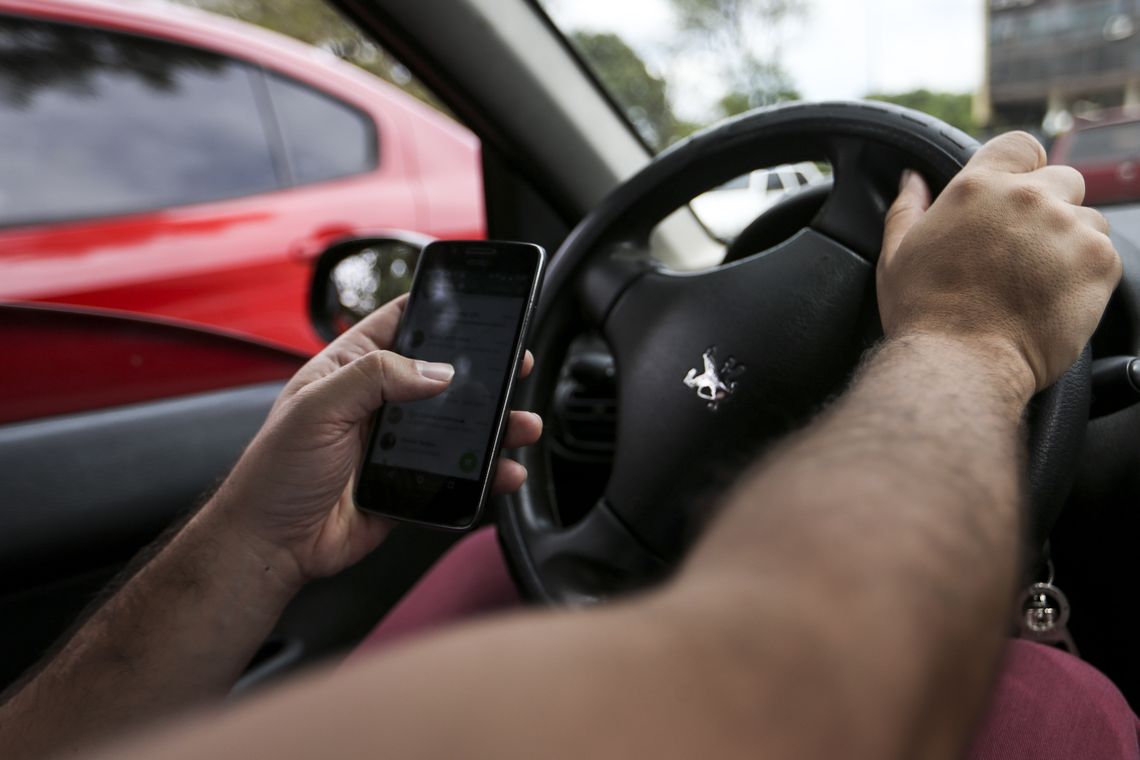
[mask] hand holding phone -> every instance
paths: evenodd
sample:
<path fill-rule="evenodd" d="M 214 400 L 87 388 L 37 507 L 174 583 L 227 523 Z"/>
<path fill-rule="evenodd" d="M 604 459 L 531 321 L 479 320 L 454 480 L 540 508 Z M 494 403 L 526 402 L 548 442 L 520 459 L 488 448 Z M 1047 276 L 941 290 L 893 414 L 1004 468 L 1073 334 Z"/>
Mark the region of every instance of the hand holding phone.
<path fill-rule="evenodd" d="M 514 382 L 522 360 L 527 326 L 537 297 L 545 263 L 545 252 L 536 245 L 487 241 L 442 241 L 429 244 L 421 254 L 408 302 L 392 349 L 416 360 L 451 363 L 456 372 L 447 391 L 431 399 L 383 406 L 376 415 L 354 493 L 357 508 L 392 518 L 458 531 L 475 525 L 484 507 L 508 414 Z"/>

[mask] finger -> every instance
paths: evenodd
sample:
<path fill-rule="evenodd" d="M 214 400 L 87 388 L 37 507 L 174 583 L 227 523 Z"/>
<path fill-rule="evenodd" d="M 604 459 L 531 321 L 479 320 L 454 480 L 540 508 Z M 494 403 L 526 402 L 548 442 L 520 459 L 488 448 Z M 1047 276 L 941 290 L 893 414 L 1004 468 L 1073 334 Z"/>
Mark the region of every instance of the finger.
<path fill-rule="evenodd" d="M 333 341 L 320 353 L 325 354 L 358 356 L 366 352 L 389 348 L 393 343 L 396 331 L 405 309 L 408 298 L 406 293 L 385 304 L 367 316 Z"/>
<path fill-rule="evenodd" d="M 520 368 L 519 375 L 520 378 L 527 378 L 533 369 L 535 360 L 533 355 L 528 349 L 524 354 L 523 360 Z"/>
<path fill-rule="evenodd" d="M 334 340 L 305 364 L 289 382 L 276 403 L 275 408 L 286 401 L 306 386 L 333 373 L 342 367 L 370 352 L 388 348 L 392 343 L 407 301 L 406 294 L 390 301 Z"/>
<path fill-rule="evenodd" d="M 446 364 L 416 361 L 388 351 L 372 351 L 354 360 L 330 374 L 308 385 L 297 394 L 300 403 L 306 404 L 321 421 L 337 420 L 355 423 L 364 420 L 385 402 L 400 402 L 417 400 L 435 396 L 447 388 L 454 373 L 453 366 Z"/>
<path fill-rule="evenodd" d="M 1044 167 L 1035 171 L 1030 175 L 1033 183 L 1045 190 L 1051 195 L 1074 205 L 1080 205 L 1083 201 L 1085 193 L 1085 181 L 1083 175 L 1071 166 L 1053 165 Z"/>
<path fill-rule="evenodd" d="M 921 218 L 930 205 L 931 199 L 930 191 L 920 174 L 911 170 L 905 170 L 901 178 L 899 194 L 889 209 L 886 216 L 880 265 L 886 265 L 887 261 L 894 255 L 906 234 Z"/>
<path fill-rule="evenodd" d="M 538 415 L 531 412 L 519 411 L 512 411 L 509 416 L 507 428 L 503 442 L 503 447 L 510 449 L 532 445 L 540 439 L 543 428 L 542 418 Z"/>
<path fill-rule="evenodd" d="M 527 478 L 527 471 L 524 466 L 513 460 L 503 458 L 498 461 L 492 487 L 492 493 L 497 494 L 512 493 L 519 490 Z"/>
<path fill-rule="evenodd" d="M 1093 208 L 1085 207 L 1076 207 L 1075 211 L 1079 219 L 1088 226 L 1106 235 L 1110 234 L 1110 224 L 1106 217 L 1099 211 Z"/>
<path fill-rule="evenodd" d="M 1014 131 L 1002 134 L 985 143 L 970 160 L 967 165 L 973 168 L 977 168 L 1014 173 L 1024 173 L 1040 169 L 1046 165 L 1047 157 L 1044 149 L 1040 142 L 1026 132 Z"/>

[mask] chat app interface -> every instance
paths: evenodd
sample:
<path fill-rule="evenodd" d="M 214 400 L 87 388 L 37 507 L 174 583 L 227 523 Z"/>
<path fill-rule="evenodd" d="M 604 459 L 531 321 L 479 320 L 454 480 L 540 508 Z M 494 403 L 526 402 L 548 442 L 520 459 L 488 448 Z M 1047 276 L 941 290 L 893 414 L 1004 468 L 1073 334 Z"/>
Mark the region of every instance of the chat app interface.
<path fill-rule="evenodd" d="M 410 311 L 405 316 L 403 351 L 415 359 L 453 364 L 456 373 L 447 391 L 431 399 L 385 405 L 373 450 L 373 462 L 384 466 L 416 470 L 453 478 L 477 480 L 487 455 L 496 412 L 511 360 L 514 340 L 529 294 L 531 276 L 525 273 L 431 268 L 423 273 L 425 280 Z"/>

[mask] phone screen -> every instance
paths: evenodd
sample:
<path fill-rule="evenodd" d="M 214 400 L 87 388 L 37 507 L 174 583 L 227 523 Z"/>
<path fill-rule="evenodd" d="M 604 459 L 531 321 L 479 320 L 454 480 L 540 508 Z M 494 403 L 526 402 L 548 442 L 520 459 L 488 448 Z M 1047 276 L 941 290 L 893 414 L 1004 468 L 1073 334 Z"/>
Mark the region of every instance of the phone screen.
<path fill-rule="evenodd" d="M 387 404 L 378 412 L 357 489 L 358 506 L 394 517 L 442 527 L 465 528 L 474 523 L 482 506 L 507 411 L 510 390 L 522 352 L 521 340 L 526 318 L 535 294 L 542 261 L 541 248 L 525 244 L 447 242 L 430 244 L 421 255 L 410 298 L 393 349 L 399 353 L 420 360 L 451 363 L 456 373 L 448 389 L 436 397 L 412 402 Z"/>

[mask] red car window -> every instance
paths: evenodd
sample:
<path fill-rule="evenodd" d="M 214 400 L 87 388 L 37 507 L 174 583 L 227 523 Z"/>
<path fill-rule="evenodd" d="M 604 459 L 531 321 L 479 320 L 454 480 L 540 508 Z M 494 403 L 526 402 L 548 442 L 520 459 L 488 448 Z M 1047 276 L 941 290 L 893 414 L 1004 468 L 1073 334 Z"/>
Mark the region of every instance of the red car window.
<path fill-rule="evenodd" d="M 1069 162 L 1108 162 L 1140 157 L 1140 121 L 1085 129 L 1074 134 L 1072 144 L 1067 158 Z"/>
<path fill-rule="evenodd" d="M 270 74 L 267 78 L 274 113 L 282 135 L 289 172 L 293 183 L 300 184 L 337 178 L 369 171 L 377 166 L 377 150 L 375 128 L 371 120 L 357 109 L 306 86 L 276 74 Z"/>
<path fill-rule="evenodd" d="M 138 36 L 35 19 L 0 16 L 0 61 L 12 62 L 0 67 L 0 131 L 0 165 L 4 166 L 3 194 L 0 198 L 0 225 L 105 216 L 246 195 L 274 189 L 281 184 L 254 91 L 260 72 L 253 66 L 203 50 Z"/>

